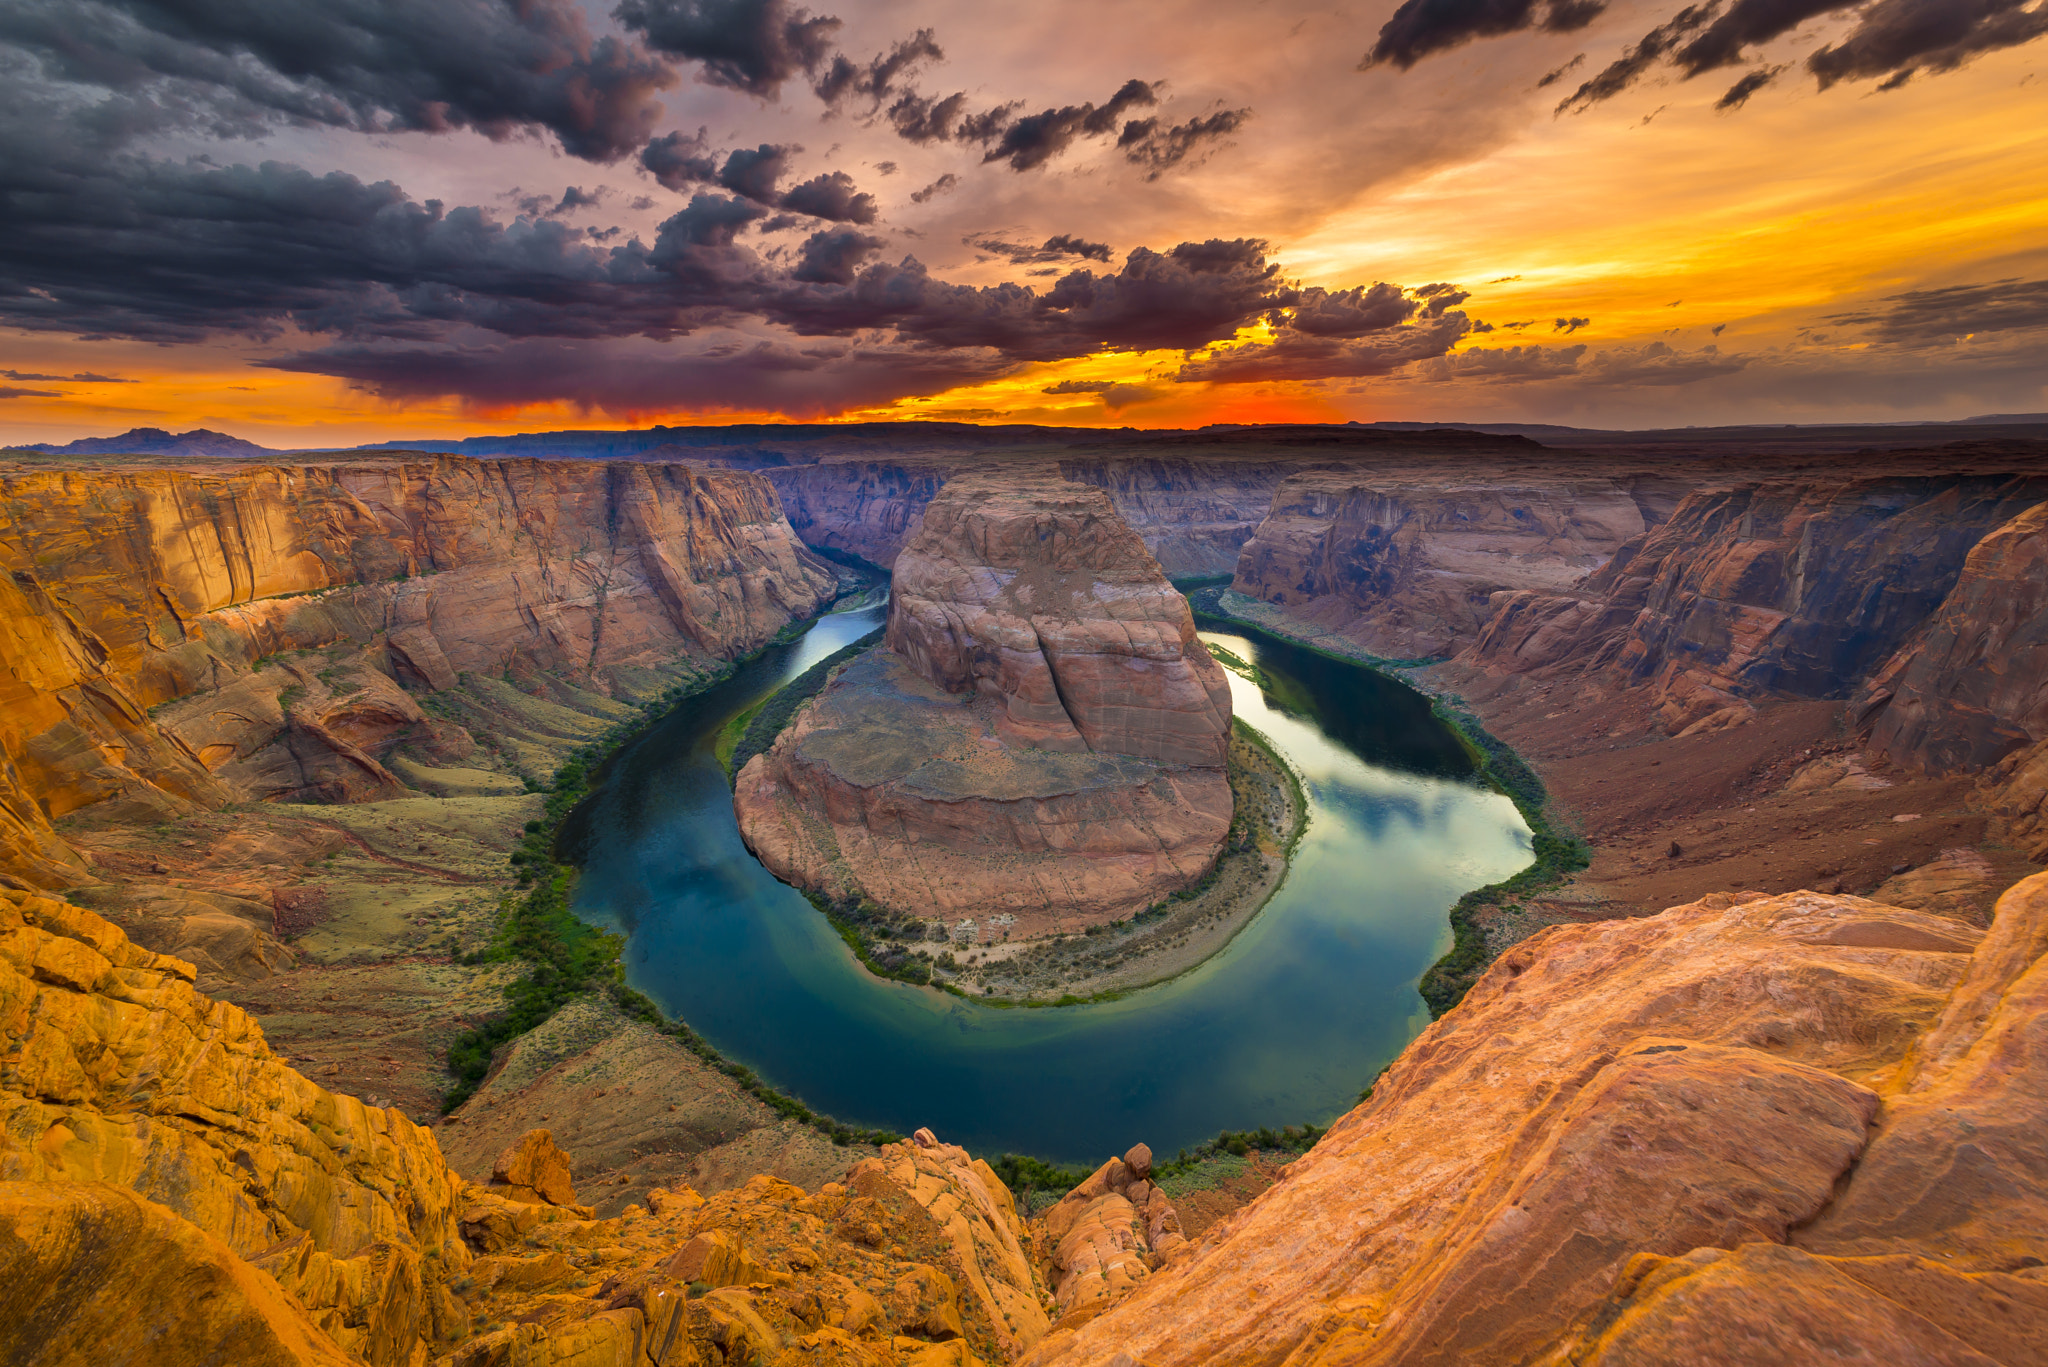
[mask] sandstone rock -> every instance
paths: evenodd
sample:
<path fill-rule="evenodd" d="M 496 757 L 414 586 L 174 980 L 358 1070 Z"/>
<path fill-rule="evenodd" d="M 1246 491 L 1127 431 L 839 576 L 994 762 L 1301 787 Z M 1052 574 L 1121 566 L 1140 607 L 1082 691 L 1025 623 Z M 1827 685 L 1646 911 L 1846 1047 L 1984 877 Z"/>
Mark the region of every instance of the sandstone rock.
<path fill-rule="evenodd" d="M 772 488 L 754 474 L 668 465 L 373 457 L 341 463 L 186 470 L 160 468 L 20 473 L 0 487 L 0 774 L 0 864 L 40 887 L 84 881 L 49 820 L 86 808 L 154 820 L 246 796 L 358 800 L 403 792 L 378 755 L 399 729 L 426 725 L 399 682 L 443 688 L 461 671 L 560 670 L 587 677 L 688 654 L 710 659 L 742 654 L 830 598 L 837 577 L 793 537 Z M 296 651 L 349 643 L 376 653 L 350 690 L 331 691 L 276 664 L 252 687 L 252 665 Z"/>
<path fill-rule="evenodd" d="M 0 1181 L 0 1356 L 8 1361 L 74 1367 L 148 1363 L 155 1367 L 231 1363 L 239 1367 L 345 1367 L 359 1360 L 341 1350 L 273 1279 L 169 1209 L 121 1187 L 98 1183 Z"/>
<path fill-rule="evenodd" d="M 1984 535 L 1970 550 L 1948 595 L 1918 635 L 1868 681 L 1858 707 L 1871 729 L 1871 746 L 1901 764 L 1941 773 L 1986 766 L 2011 751 L 2048 738 L 2048 498 Z"/>
<path fill-rule="evenodd" d="M 1589 674 L 1650 690 L 1672 735 L 1759 697 L 1842 697 L 1887 663 L 1943 604 L 1978 541 L 2048 495 L 2048 481 L 2026 477 L 1971 475 L 1750 483 L 1691 494 L 1664 523 L 1626 541 L 1604 566 L 1566 594 L 1534 588 L 1500 600 L 1459 664 L 1477 669 L 1543 676 Z M 2015 611 L 2008 588 L 2028 553 L 2008 531 L 2005 551 L 1988 550 L 1975 580 L 1987 607 L 1958 605 L 1956 630 L 1967 634 L 1966 620 Z"/>
<path fill-rule="evenodd" d="M 1041 1216 L 1038 1222 L 1045 1246 L 1043 1277 L 1052 1290 L 1059 1313 L 1055 1328 L 1068 1334 L 1128 1296 L 1157 1268 L 1177 1259 L 1189 1246 L 1170 1201 L 1150 1180 L 1152 1158 L 1148 1146 L 1138 1143 L 1121 1159 L 1111 1159 Z"/>
<path fill-rule="evenodd" d="M 921 531 L 897 560 L 886 643 L 947 692 L 992 691 L 1006 704 L 998 722 L 1006 738 L 1043 748 L 1117 753 L 1174 763 L 1221 767 L 1232 710 L 1224 672 L 1198 643 L 1188 606 L 1101 492 L 1053 479 L 998 478 L 963 477 L 950 482 L 926 510 Z"/>
<path fill-rule="evenodd" d="M 1642 920 L 1550 927 L 1505 953 L 1459 1006 L 1430 1028 L 1283 1181 L 1210 1232 L 1188 1259 L 1154 1274 L 1126 1299 L 1071 1334 L 1054 1333 L 1026 1363 L 1107 1364 L 1120 1352 L 1154 1367 L 1221 1361 L 1328 1363 L 1530 1361 L 1562 1343 L 1638 1254 L 1683 1255 L 1704 1243 L 1773 1241 L 1828 1206 L 1838 1177 L 1857 1162 L 1868 1117 L 1969 965 L 1978 932 L 1947 919 L 1850 898 L 1801 893 L 1743 900 L 1715 897 Z"/>
<path fill-rule="evenodd" d="M 493 1166 L 491 1185 L 510 1199 L 568 1206 L 576 1205 L 569 1156 L 557 1146 L 548 1129 L 533 1129 L 500 1155 Z"/>
<path fill-rule="evenodd" d="M 1671 479 L 1645 475 L 1460 478 L 1400 471 L 1297 473 L 1277 489 L 1270 510 L 1238 560 L 1233 588 L 1323 626 L 1336 628 L 1377 654 L 1401 659 L 1451 654 L 1474 641 L 1492 610 L 1494 594 L 1516 591 L 1557 592 L 1585 577 L 1677 500 Z"/>
<path fill-rule="evenodd" d="M 0 892 L 0 1029 L 14 1046 L 0 1077 L 0 1182 L 111 1183 L 154 1201 L 274 1277 L 343 1351 L 376 1365 L 408 1364 L 434 1340 L 443 1279 L 458 1275 L 470 1260 L 455 1227 L 461 1188 L 428 1132 L 398 1114 L 326 1092 L 273 1056 L 255 1023 L 237 1007 L 198 994 L 192 965 L 141 950 L 99 916 L 51 898 Z"/>
<path fill-rule="evenodd" d="M 794 721 L 768 752 L 751 760 L 735 781 L 735 812 L 748 846 L 778 878 L 837 897 L 861 897 L 912 915 L 974 920 L 975 941 L 996 938 L 992 915 L 1014 916 L 1010 932 L 1021 938 L 1121 919 L 1198 880 L 1213 862 L 1232 819 L 1233 798 L 1222 770 L 1155 763 L 1114 754 L 1062 753 L 1009 743 L 1002 735 L 999 702 L 938 693 L 895 654 L 880 648 L 854 660 Z"/>
<path fill-rule="evenodd" d="M 1019 938 L 1124 918 L 1197 881 L 1213 865 L 1233 812 L 1224 771 L 1230 721 L 1229 683 L 1197 638 L 1189 609 L 1101 492 L 1045 477 L 955 478 L 927 508 L 921 532 L 898 559 L 886 645 L 851 662 L 736 779 L 735 810 L 748 846 L 780 878 L 842 899 L 863 897 L 899 913 L 974 920 L 972 939 L 983 940 L 988 915 L 1013 916 Z"/>

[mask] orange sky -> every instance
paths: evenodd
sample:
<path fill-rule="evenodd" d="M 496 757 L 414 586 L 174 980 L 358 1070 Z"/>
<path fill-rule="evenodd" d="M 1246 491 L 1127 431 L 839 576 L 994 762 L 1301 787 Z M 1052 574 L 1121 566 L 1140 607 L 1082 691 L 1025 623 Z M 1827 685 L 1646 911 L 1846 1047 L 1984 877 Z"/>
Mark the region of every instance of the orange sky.
<path fill-rule="evenodd" d="M 2040 329 L 1907 348 L 1873 345 L 1868 330 L 1825 321 L 1905 291 L 2048 274 L 2048 81 L 2037 78 L 2047 43 L 1982 56 L 1962 69 L 1876 94 L 1866 82 L 1820 91 L 1788 76 L 1731 114 L 1710 108 L 1723 83 L 1656 80 L 1586 114 L 1551 117 L 1552 92 L 1516 94 L 1482 143 L 1364 179 L 1354 193 L 1323 186 L 1311 212 L 1244 158 L 1222 153 L 1200 174 L 1239 222 L 1274 221 L 1270 250 L 1290 278 L 1334 288 L 1377 281 L 1451 280 L 1473 293 L 1464 311 L 1497 330 L 1465 338 L 1458 355 L 1513 345 L 1585 345 L 1587 362 L 1661 343 L 1689 356 L 1710 347 L 1741 362 L 1733 372 L 1697 383 L 1603 385 L 1584 372 L 1564 382 L 1508 383 L 1453 377 L 1422 364 L 1384 377 L 1223 385 L 1176 383 L 1182 352 L 1122 352 L 1028 366 L 989 381 L 843 409 L 845 420 L 912 417 L 1095 425 L 1183 426 L 1207 422 L 1397 418 L 1536 419 L 1629 425 L 1718 421 L 1888 420 L 2048 409 Z M 481 407 L 454 396 L 390 401 L 330 376 L 257 368 L 252 362 L 319 343 L 305 335 L 170 345 L 0 330 L 0 368 L 38 376 L 111 375 L 129 382 L 0 378 L 0 435 L 19 442 L 105 434 L 140 425 L 224 430 L 272 446 L 297 447 L 563 427 L 776 419 L 775 412 L 586 407 L 563 401 Z M 1478 45 L 1441 60 L 1437 88 L 1456 85 L 1462 64 L 1496 60 Z M 1063 380 L 1118 386 L 1109 394 L 1044 392 Z M 1078 170 L 1061 192 L 1096 195 Z M 1561 334 L 1558 318 L 1589 320 Z"/>

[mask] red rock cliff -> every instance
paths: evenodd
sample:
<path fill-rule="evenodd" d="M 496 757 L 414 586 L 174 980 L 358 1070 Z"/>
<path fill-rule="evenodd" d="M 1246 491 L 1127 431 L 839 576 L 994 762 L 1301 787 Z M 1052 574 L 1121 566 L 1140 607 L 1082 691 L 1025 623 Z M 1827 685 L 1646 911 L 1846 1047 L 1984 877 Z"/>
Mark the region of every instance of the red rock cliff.
<path fill-rule="evenodd" d="M 0 485 L 0 704 L 0 865 L 33 884 L 77 882 L 78 865 L 49 828 L 50 819 L 106 803 L 142 816 L 253 796 L 385 796 L 395 784 L 362 745 L 421 714 L 395 681 L 432 691 L 455 683 L 457 673 L 559 670 L 606 685 L 606 674 L 686 654 L 707 660 L 748 651 L 831 595 L 835 576 L 790 533 L 772 488 L 753 474 L 679 466 L 405 457 L 326 464 L 12 473 Z M 232 695 L 264 658 L 348 640 L 372 649 L 385 679 L 350 702 L 315 713 L 293 708 L 291 680 L 247 698 Z M 261 754 L 280 746 L 299 757 L 281 763 L 295 773 L 313 753 L 337 764 L 332 794 L 284 777 Z M 222 705 L 151 708 L 218 694 Z"/>

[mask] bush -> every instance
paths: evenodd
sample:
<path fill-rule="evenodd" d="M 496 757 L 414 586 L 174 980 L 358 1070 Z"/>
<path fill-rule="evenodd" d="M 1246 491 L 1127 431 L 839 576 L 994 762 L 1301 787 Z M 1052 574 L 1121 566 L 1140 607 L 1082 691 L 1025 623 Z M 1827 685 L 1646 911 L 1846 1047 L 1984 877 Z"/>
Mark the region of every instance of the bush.
<path fill-rule="evenodd" d="M 884 630 L 878 629 L 818 662 L 765 701 L 758 707 L 734 749 L 727 767 L 728 780 L 732 783 L 751 758 L 767 750 L 786 727 L 798 708 L 823 689 L 832 670 L 880 641 Z"/>

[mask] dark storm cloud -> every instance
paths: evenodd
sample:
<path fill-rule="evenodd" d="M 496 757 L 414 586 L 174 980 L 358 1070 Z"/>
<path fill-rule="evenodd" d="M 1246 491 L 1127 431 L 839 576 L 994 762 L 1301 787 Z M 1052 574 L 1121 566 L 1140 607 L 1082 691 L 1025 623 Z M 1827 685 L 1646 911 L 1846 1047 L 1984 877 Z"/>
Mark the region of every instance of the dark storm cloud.
<path fill-rule="evenodd" d="M 1478 39 L 1530 29 L 1561 33 L 1585 28 L 1606 9 L 1605 0 L 1482 0 L 1405 0 L 1380 29 L 1375 45 L 1360 64 L 1362 69 L 1388 63 L 1407 70 L 1426 56 Z"/>
<path fill-rule="evenodd" d="M 338 345 L 263 364 L 277 370 L 335 376 L 393 402 L 454 397 L 486 408 L 559 401 L 615 413 L 655 413 L 687 408 L 717 411 L 776 411 L 799 419 L 993 379 L 1012 365 L 994 353 L 953 353 L 831 340 L 801 343 L 745 335 L 711 340 L 693 351 L 628 342 L 583 343 L 541 339 L 470 346 Z"/>
<path fill-rule="evenodd" d="M 639 156 L 640 163 L 665 188 L 680 191 L 695 185 L 713 182 L 718 174 L 718 161 L 707 145 L 707 129 L 701 126 L 696 134 L 687 136 L 679 131 L 669 133 L 648 143 Z"/>
<path fill-rule="evenodd" d="M 1908 292 L 1883 298 L 1881 309 L 1834 315 L 1826 320 L 1833 325 L 1867 327 L 1875 340 L 1908 347 L 1953 344 L 1957 339 L 1979 334 L 2048 328 L 2048 280 L 2006 279 L 1987 283 Z"/>
<path fill-rule="evenodd" d="M 843 54 L 835 54 L 813 86 L 814 93 L 826 104 L 836 106 L 855 98 L 866 100 L 870 108 L 877 108 L 897 92 L 899 80 L 925 63 L 943 61 L 944 56 L 931 29 L 921 29 L 912 36 L 895 44 L 888 53 L 878 55 L 864 65 L 856 64 Z"/>
<path fill-rule="evenodd" d="M 623 25 L 642 34 L 650 48 L 700 64 L 705 81 L 769 99 L 777 96 L 783 83 L 817 69 L 827 59 L 840 19 L 813 15 L 782 0 L 623 0 L 612 13 Z"/>
<path fill-rule="evenodd" d="M 1581 110 L 1620 93 L 1631 85 L 1645 72 L 1667 58 L 1688 38 L 1713 18 L 1719 0 L 1709 0 L 1703 4 L 1687 6 L 1627 49 L 1623 54 L 1555 107 L 1558 113 Z"/>
<path fill-rule="evenodd" d="M 791 188 L 782 198 L 780 206 L 790 211 L 836 222 L 872 224 L 879 215 L 873 195 L 856 191 L 852 177 L 841 170 L 822 174 Z"/>
<path fill-rule="evenodd" d="M 1829 14 L 1857 12 L 1857 25 L 1838 42 L 1811 53 L 1804 64 L 1822 89 L 1847 79 L 1880 79 L 1879 89 L 1897 88 L 1918 71 L 1950 71 L 1983 53 L 2019 45 L 2048 34 L 2048 9 L 2030 0 L 1737 0 L 1723 9 L 1717 0 L 1683 8 L 1557 107 L 1559 112 L 1579 111 L 1622 92 L 1653 67 L 1666 62 L 1687 79 L 1749 60 L 1751 49 L 1792 32 L 1802 23 Z M 1785 68 L 1761 67 L 1738 80 L 1717 102 L 1716 109 L 1737 109 Z"/>
<path fill-rule="evenodd" d="M 2048 7 L 2025 8 L 2031 0 L 1881 0 L 1862 12 L 1859 25 L 1838 43 L 1811 54 L 1806 64 L 1823 89 L 1845 79 L 1885 77 L 1884 88 L 1896 87 L 1919 70 L 1949 71 L 1982 53 L 2022 44 L 2048 33 Z"/>
<path fill-rule="evenodd" d="M 0 7 L 0 39 L 34 55 L 47 76 L 119 92 L 124 116 L 138 124 L 198 123 L 218 132 L 253 136 L 278 119 L 371 131 L 471 128 L 495 140 L 544 129 L 575 157 L 611 162 L 645 140 L 660 110 L 656 93 L 676 83 L 673 69 L 634 42 L 592 37 L 575 0 L 531 0 L 515 5 L 478 0 L 265 0 L 11 0 Z"/>
<path fill-rule="evenodd" d="M 964 237 L 963 243 L 991 256 L 1000 257 L 1019 265 L 1034 265 L 1079 260 L 1110 261 L 1112 253 L 1108 244 L 1092 242 L 1067 234 L 1060 234 L 1049 238 L 1039 247 L 1007 242 L 994 236 Z"/>
<path fill-rule="evenodd" d="M 1156 105 L 1159 101 L 1151 83 L 1131 78 L 1100 106 L 1091 102 L 1048 109 L 1010 121 L 982 160 L 986 163 L 1005 161 L 1017 172 L 1039 167 L 1083 136 L 1100 136 L 1116 131 L 1124 115 L 1132 109 Z"/>
<path fill-rule="evenodd" d="M 851 282 L 862 263 L 885 245 L 882 239 L 866 235 L 848 227 L 839 227 L 815 233 L 802 244 L 799 262 L 791 278 L 800 282 L 845 285 Z"/>
<path fill-rule="evenodd" d="M 1147 168 L 1147 178 L 1156 180 L 1166 171 L 1182 164 L 1209 144 L 1238 131 L 1251 116 L 1249 108 L 1222 110 L 1175 125 L 1167 125 L 1155 118 L 1132 120 L 1125 124 L 1117 144 L 1128 161 Z"/>

